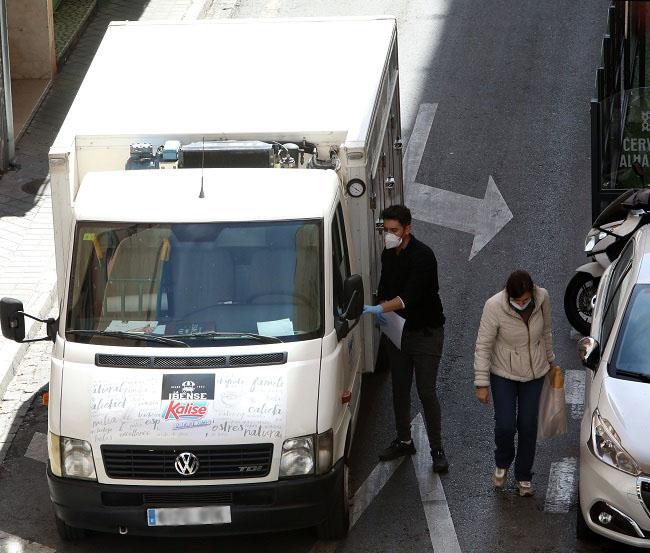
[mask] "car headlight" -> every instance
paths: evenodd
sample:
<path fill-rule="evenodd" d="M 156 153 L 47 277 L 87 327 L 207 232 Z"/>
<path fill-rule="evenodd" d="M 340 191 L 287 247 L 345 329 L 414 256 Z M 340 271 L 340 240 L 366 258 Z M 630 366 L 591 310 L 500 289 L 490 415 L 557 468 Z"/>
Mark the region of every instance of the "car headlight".
<path fill-rule="evenodd" d="M 52 471 L 55 475 L 72 478 L 92 480 L 96 480 L 96 474 L 91 445 L 87 441 L 64 437 L 60 437 L 50 433 L 49 446 L 49 452 Z"/>
<path fill-rule="evenodd" d="M 600 460 L 616 469 L 634 476 L 638 476 L 641 472 L 637 463 L 631 455 L 622 447 L 620 438 L 616 431 L 608 420 L 601 417 L 597 408 L 593 413 L 590 445 L 590 449 L 595 456 Z"/>
<path fill-rule="evenodd" d="M 321 434 L 287 439 L 283 443 L 279 477 L 283 478 L 328 473 L 332 466 L 333 454 L 333 433 L 331 429 Z"/>

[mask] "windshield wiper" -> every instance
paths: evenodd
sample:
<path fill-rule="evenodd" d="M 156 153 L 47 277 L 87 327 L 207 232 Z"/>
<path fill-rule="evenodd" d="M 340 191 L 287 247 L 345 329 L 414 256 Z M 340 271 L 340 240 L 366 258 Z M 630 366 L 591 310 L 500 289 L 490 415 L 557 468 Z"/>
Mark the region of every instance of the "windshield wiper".
<path fill-rule="evenodd" d="M 83 329 L 72 329 L 65 332 L 78 335 L 97 336 L 104 336 L 129 339 L 162 343 L 167 345 L 171 345 L 177 347 L 191 347 L 186 343 L 175 339 L 148 334 L 142 334 L 120 331 L 85 330 Z"/>
<path fill-rule="evenodd" d="M 205 332 L 172 335 L 170 336 L 174 338 L 185 338 L 222 337 L 226 338 L 230 337 L 239 338 L 250 338 L 266 344 L 283 343 L 283 342 L 280 338 L 271 336 L 266 336 L 258 334 L 245 332 L 230 332 L 209 331 Z"/>
<path fill-rule="evenodd" d="M 650 374 L 631 371 L 623 370 L 616 369 L 616 375 L 625 376 L 638 379 L 638 380 L 646 382 L 650 382 Z"/>

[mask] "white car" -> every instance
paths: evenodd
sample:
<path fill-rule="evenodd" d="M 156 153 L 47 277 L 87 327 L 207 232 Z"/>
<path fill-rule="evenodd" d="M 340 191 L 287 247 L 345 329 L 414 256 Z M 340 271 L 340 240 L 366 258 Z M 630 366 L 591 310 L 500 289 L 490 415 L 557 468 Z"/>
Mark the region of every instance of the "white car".
<path fill-rule="evenodd" d="M 637 232 L 626 246 L 615 263 L 607 269 L 599 285 L 590 335 L 579 342 L 580 357 L 587 368 L 585 410 L 580 431 L 580 476 L 577 533 L 579 539 L 598 534 L 629 545 L 650 548 L 650 227 L 646 226 Z"/>

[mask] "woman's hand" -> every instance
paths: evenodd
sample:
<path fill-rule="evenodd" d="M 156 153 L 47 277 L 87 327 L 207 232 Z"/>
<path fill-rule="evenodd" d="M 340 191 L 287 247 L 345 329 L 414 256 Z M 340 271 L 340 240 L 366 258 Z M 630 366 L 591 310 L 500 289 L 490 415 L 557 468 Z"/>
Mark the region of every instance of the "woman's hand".
<path fill-rule="evenodd" d="M 489 387 L 485 386 L 480 386 L 482 387 L 477 386 L 475 389 L 476 396 L 479 401 L 483 404 L 489 404 Z"/>

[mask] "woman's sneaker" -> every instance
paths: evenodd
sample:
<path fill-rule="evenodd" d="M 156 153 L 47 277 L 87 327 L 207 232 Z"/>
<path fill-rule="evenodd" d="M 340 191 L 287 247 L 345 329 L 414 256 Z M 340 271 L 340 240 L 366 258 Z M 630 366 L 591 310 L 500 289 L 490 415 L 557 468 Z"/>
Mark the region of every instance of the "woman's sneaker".
<path fill-rule="evenodd" d="M 507 469 L 505 468 L 496 467 L 493 474 L 493 481 L 495 488 L 503 488 L 506 481 L 507 475 Z"/>
<path fill-rule="evenodd" d="M 532 487 L 532 483 L 529 481 L 517 481 L 516 484 L 520 497 L 530 497 L 534 495 L 534 491 Z"/>

